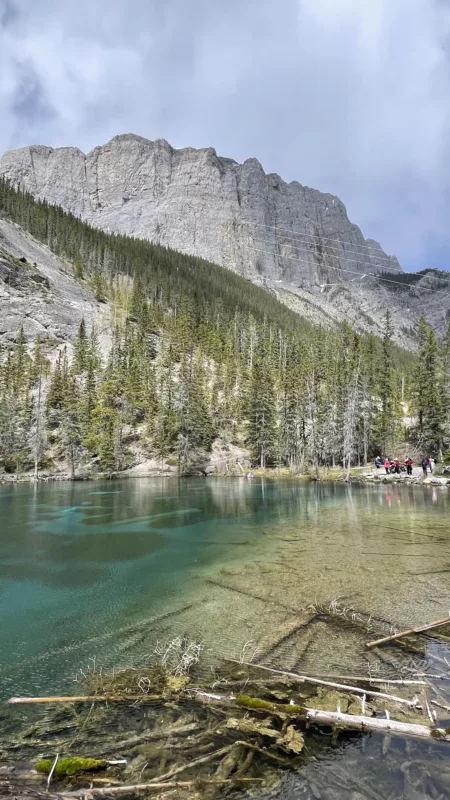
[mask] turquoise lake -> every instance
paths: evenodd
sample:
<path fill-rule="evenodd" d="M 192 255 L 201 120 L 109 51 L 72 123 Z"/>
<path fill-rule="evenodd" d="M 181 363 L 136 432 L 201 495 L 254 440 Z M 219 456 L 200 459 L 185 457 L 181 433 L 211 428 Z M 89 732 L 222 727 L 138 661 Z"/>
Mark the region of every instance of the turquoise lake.
<path fill-rule="evenodd" d="M 69 686 L 78 669 L 95 662 L 107 668 L 118 667 L 153 652 L 157 642 L 182 634 L 203 642 L 206 663 L 223 656 L 235 657 L 246 643 L 257 647 L 287 615 L 312 603 L 326 606 L 334 601 L 405 627 L 444 616 L 450 608 L 450 503 L 447 488 L 298 483 L 291 481 L 250 481 L 238 479 L 143 479 L 106 482 L 2 485 L 0 489 L 0 678 L 2 695 L 39 694 Z M 338 671 L 363 669 L 362 656 L 350 636 L 333 639 L 325 625 L 318 624 L 311 641 L 275 651 L 270 660 L 280 666 Z"/>

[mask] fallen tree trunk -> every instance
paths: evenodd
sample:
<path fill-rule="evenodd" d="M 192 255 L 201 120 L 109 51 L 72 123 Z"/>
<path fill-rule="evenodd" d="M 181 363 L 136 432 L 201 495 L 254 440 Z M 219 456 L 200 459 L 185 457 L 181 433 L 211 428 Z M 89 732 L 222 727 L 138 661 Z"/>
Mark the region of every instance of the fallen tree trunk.
<path fill-rule="evenodd" d="M 339 712 L 334 712 L 312 709 L 306 709 L 307 720 L 312 722 L 345 728 L 366 731 L 377 731 L 383 733 L 392 733 L 404 736 L 413 736 L 421 738 L 430 738 L 442 741 L 450 742 L 450 736 L 444 729 L 438 728 L 432 728 L 425 725 L 399 722 L 395 720 L 358 715 L 352 715 Z"/>
<path fill-rule="evenodd" d="M 447 617 L 437 621 L 425 625 L 419 626 L 376 640 L 367 643 L 365 647 L 370 648 L 375 647 L 388 642 L 393 641 L 406 636 L 427 631 L 439 627 L 450 624 L 450 617 Z"/>
<path fill-rule="evenodd" d="M 276 629 L 271 631 L 263 638 L 258 646 L 257 655 L 258 659 L 262 659 L 300 630 L 304 628 L 318 616 L 315 612 L 304 611 L 289 619 L 280 624 Z"/>
<path fill-rule="evenodd" d="M 257 664 L 251 664 L 243 661 L 243 666 L 252 667 L 256 669 L 260 669 L 281 675 L 300 683 L 310 683 L 314 685 L 325 686 L 343 691 L 387 699 L 393 702 L 407 705 L 410 707 L 420 708 L 417 698 L 411 700 L 393 695 L 369 689 L 353 686 L 346 684 L 337 683 L 309 677 L 279 670 Z"/>
<path fill-rule="evenodd" d="M 241 588 L 231 586 L 209 578 L 206 578 L 204 582 L 211 585 L 221 588 L 228 591 L 237 593 L 270 605 L 274 605 L 285 609 L 296 614 L 298 610 L 272 599 L 253 594 Z"/>

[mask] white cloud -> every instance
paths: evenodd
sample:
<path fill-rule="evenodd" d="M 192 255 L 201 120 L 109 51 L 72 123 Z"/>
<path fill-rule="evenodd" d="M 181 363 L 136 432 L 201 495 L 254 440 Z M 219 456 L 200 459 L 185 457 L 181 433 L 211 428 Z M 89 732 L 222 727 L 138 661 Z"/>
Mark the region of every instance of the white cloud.
<path fill-rule="evenodd" d="M 88 149 L 121 132 L 132 131 L 151 138 L 166 137 L 173 145 L 214 146 L 221 154 L 240 159 L 257 156 L 267 170 L 339 195 L 348 207 L 350 217 L 410 267 L 420 268 L 436 261 L 445 266 L 450 249 L 447 220 L 450 214 L 449 177 L 450 108 L 449 77 L 450 8 L 446 0 L 230 0 L 225 5 L 217 0 L 64 0 L 0 0 L 7 12 L 0 27 L 0 150 L 33 142 L 55 145 L 72 144 Z"/>

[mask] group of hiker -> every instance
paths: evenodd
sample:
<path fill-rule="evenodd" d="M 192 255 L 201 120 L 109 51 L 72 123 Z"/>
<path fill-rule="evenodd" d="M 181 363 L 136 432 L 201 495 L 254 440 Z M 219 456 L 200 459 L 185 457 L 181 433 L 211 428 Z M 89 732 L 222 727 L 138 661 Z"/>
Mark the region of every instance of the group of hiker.
<path fill-rule="evenodd" d="M 392 459 L 385 457 L 384 462 L 378 455 L 375 459 L 375 464 L 377 471 L 383 465 L 387 474 L 400 474 L 406 470 L 407 475 L 413 475 L 413 460 L 408 456 L 402 464 L 398 458 Z M 434 460 L 430 457 L 424 457 L 421 462 L 421 464 L 424 476 L 426 476 L 428 472 L 433 473 L 434 465 Z"/>

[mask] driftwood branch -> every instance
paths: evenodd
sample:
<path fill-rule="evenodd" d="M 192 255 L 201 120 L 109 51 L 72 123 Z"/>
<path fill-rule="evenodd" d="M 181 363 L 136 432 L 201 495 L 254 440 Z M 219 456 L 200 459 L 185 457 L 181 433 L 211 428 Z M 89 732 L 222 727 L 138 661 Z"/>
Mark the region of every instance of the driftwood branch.
<path fill-rule="evenodd" d="M 419 626 L 376 640 L 367 643 L 366 648 L 372 648 L 391 641 L 394 641 L 400 638 L 410 635 L 427 631 L 439 627 L 450 624 L 450 616 L 425 625 Z"/>
<path fill-rule="evenodd" d="M 354 681 L 369 684 L 391 685 L 414 686 L 427 686 L 428 682 L 424 680 L 414 679 L 400 679 L 380 678 L 376 678 L 369 676 L 354 676 L 330 674 L 310 673 L 304 673 L 303 676 L 308 680 L 314 678 L 332 681 Z"/>
<path fill-rule="evenodd" d="M 243 665 L 263 670 L 282 675 L 293 681 L 301 683 L 309 683 L 314 685 L 325 686 L 343 691 L 387 699 L 391 701 L 418 708 L 420 707 L 417 698 L 411 700 L 386 693 L 380 692 L 374 690 L 338 683 L 323 680 L 274 669 L 257 664 L 251 664 L 244 662 Z"/>
<path fill-rule="evenodd" d="M 391 719 L 382 719 L 373 717 L 345 714 L 337 711 L 333 712 L 313 709 L 307 709 L 307 719 L 312 722 L 345 728 L 398 734 L 404 736 L 413 736 L 421 738 L 435 738 L 436 740 L 450 742 L 450 735 L 446 734 L 444 729 L 430 727 L 425 725 L 399 722 Z"/>
<path fill-rule="evenodd" d="M 159 695 L 150 695 L 142 693 L 138 695 L 105 695 L 83 696 L 54 696 L 32 697 L 14 697 L 10 698 L 6 701 L 6 705 L 25 704 L 65 703 L 80 702 L 86 703 L 101 702 L 135 702 L 139 700 L 145 701 L 154 700 L 158 700 L 162 697 Z"/>

